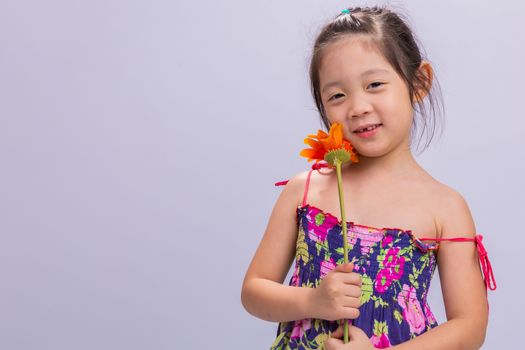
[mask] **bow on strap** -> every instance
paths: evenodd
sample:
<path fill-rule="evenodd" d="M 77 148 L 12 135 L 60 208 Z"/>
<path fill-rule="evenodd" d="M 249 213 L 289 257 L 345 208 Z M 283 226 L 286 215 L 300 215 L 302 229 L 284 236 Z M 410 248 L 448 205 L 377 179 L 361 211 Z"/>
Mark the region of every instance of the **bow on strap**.
<path fill-rule="evenodd" d="M 473 241 L 476 243 L 479 259 L 483 274 L 486 289 L 495 290 L 497 286 L 490 261 L 488 257 L 488 254 L 482 242 L 483 238 L 483 234 L 478 234 L 473 238 L 462 237 L 442 238 L 421 238 L 420 240 L 450 241 L 460 242 Z"/>
<path fill-rule="evenodd" d="M 316 163 L 312 164 L 312 169 L 315 170 L 322 168 L 327 167 L 329 166 L 327 162 L 314 162 Z"/>
<path fill-rule="evenodd" d="M 482 242 L 483 238 L 482 234 L 477 234 L 475 238 L 479 256 L 479 258 L 483 273 L 486 287 L 491 290 L 495 290 L 497 288 L 491 264 L 489 259 L 488 254 Z M 494 284 L 491 287 L 491 281 Z"/>

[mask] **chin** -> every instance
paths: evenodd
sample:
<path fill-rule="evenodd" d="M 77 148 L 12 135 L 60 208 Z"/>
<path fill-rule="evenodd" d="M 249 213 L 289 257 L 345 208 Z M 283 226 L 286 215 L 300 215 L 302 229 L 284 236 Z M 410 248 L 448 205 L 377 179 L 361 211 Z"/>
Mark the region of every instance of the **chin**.
<path fill-rule="evenodd" d="M 354 148 L 354 150 L 356 153 L 358 157 L 363 157 L 372 158 L 379 157 L 383 156 L 389 152 L 383 149 L 372 149 L 372 148 L 356 150 L 358 149 Z"/>

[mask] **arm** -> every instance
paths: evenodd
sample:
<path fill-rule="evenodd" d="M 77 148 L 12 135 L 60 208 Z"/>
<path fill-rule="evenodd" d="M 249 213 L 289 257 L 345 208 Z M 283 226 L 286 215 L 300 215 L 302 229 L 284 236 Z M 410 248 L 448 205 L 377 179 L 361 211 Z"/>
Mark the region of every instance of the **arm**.
<path fill-rule="evenodd" d="M 309 318 L 309 313 L 307 299 L 313 288 L 289 286 L 282 284 L 289 270 L 295 255 L 297 232 L 297 224 L 296 211 L 298 204 L 302 197 L 307 172 L 303 172 L 290 179 L 282 191 L 274 206 L 265 232 L 245 275 L 241 293 L 241 302 L 245 309 L 251 314 L 259 318 L 273 322 L 281 322 Z"/>
<path fill-rule="evenodd" d="M 287 286 L 271 280 L 263 278 L 253 278 L 243 287 L 242 298 L 242 304 L 249 313 L 261 319 L 272 322 L 283 322 L 303 319 L 312 317 L 307 309 L 308 304 L 307 300 L 312 288 L 303 287 Z"/>
<path fill-rule="evenodd" d="M 447 321 L 411 340 L 393 347 L 394 350 L 431 349 L 480 349 L 485 339 L 488 320 L 488 308 L 486 291 L 479 263 L 476 242 L 460 242 L 442 241 L 438 250 L 437 260 L 442 291 L 446 311 Z M 444 208 L 441 226 L 441 237 L 446 238 L 459 236 L 464 237 L 475 238 L 476 229 L 468 205 L 461 195 L 452 189 L 447 189 L 439 208 Z"/>

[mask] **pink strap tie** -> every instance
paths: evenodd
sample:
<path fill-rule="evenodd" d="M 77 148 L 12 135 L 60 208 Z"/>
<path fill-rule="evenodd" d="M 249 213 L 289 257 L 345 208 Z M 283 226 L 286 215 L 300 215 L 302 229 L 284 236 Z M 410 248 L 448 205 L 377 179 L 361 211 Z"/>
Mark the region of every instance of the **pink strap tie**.
<path fill-rule="evenodd" d="M 473 238 L 458 237 L 450 238 L 421 238 L 420 240 L 450 241 L 463 242 L 468 241 L 472 241 L 476 242 L 479 258 L 480 263 L 482 270 L 484 278 L 486 289 L 495 290 L 497 287 L 492 268 L 488 255 L 487 251 L 484 246 L 482 242 L 483 238 L 483 234 L 478 234 Z"/>
<path fill-rule="evenodd" d="M 485 283 L 487 288 L 491 290 L 495 290 L 497 288 L 491 264 L 489 259 L 488 254 L 482 242 L 483 236 L 479 233 L 476 237 L 476 241 L 478 249 L 479 257 L 485 278 Z M 491 280 L 493 283 L 493 287 L 491 287 Z"/>

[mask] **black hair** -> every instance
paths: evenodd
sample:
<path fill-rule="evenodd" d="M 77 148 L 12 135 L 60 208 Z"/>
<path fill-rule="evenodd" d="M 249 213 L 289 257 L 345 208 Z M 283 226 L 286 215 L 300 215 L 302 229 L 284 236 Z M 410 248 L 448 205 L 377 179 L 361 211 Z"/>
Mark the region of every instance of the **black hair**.
<path fill-rule="evenodd" d="M 319 70 L 324 54 L 329 46 L 341 39 L 351 37 L 355 35 L 364 36 L 377 48 L 400 76 L 407 84 L 412 101 L 412 106 L 415 112 L 410 139 L 413 140 L 412 134 L 418 130 L 417 116 L 420 116 L 423 126 L 418 143 L 418 147 L 424 133 L 430 135 L 423 150 L 431 143 L 436 127 L 436 109 L 444 111 L 442 97 L 438 82 L 434 73 L 430 79 L 418 71 L 423 58 L 421 46 L 417 44 L 415 36 L 401 15 L 385 7 L 374 6 L 372 7 L 350 7 L 347 11 L 343 11 L 328 23 L 323 26 L 315 41 L 310 62 L 309 74 L 310 73 L 311 92 L 322 121 L 327 130 L 331 127 L 321 100 Z M 424 92 L 425 98 L 420 98 L 420 91 Z M 431 114 L 425 104 L 428 100 Z M 435 98 L 435 93 L 439 94 L 439 99 Z"/>

